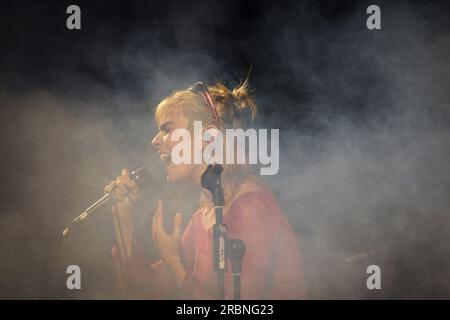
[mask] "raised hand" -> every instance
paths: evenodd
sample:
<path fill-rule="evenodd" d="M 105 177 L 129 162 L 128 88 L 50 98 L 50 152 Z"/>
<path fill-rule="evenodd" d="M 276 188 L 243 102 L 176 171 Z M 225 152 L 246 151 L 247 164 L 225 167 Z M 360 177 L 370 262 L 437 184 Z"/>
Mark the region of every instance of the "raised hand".
<path fill-rule="evenodd" d="M 172 234 L 168 234 L 165 230 L 164 226 L 163 209 L 163 204 L 161 200 L 159 200 L 153 218 L 152 233 L 153 239 L 157 247 L 161 257 L 162 261 L 167 265 L 173 262 L 173 260 L 179 258 L 180 243 L 182 222 L 183 219 L 181 214 L 177 213 L 174 217 L 173 231 Z"/>

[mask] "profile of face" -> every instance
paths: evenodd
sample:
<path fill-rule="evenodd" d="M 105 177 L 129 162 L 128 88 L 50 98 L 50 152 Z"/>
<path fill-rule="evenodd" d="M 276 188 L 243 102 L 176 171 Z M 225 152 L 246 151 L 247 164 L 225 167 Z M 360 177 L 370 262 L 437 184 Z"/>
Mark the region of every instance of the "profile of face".
<path fill-rule="evenodd" d="M 251 123 L 256 113 L 256 106 L 248 91 L 248 82 L 247 80 L 231 91 L 221 83 L 208 87 L 207 95 L 196 92 L 190 89 L 175 91 L 158 104 L 155 114 L 159 131 L 150 143 L 157 149 L 161 160 L 165 162 L 165 172 L 168 181 L 185 181 L 200 185 L 201 176 L 209 163 L 214 162 L 218 155 L 218 163 L 222 163 L 224 158 L 228 159 L 227 152 L 232 149 L 231 159 L 234 159 L 234 154 L 241 151 L 234 148 L 235 138 L 229 139 L 224 135 L 225 128 L 247 128 Z M 183 140 L 179 133 L 184 131 L 176 129 L 189 130 L 191 141 L 186 141 L 186 148 Z M 247 171 L 245 166 L 240 167 L 235 166 L 229 170 L 235 175 L 239 172 L 245 175 Z M 217 148 L 223 148 L 217 155 Z M 200 128 L 196 125 L 200 122 Z M 207 148 L 208 143 L 212 145 Z M 182 147 L 180 151 L 180 142 Z"/>
<path fill-rule="evenodd" d="M 171 135 L 177 128 L 188 128 L 190 122 L 184 115 L 181 107 L 177 107 L 175 108 L 169 108 L 166 111 L 158 121 L 159 131 L 153 139 L 151 143 L 157 150 L 160 156 L 161 161 L 165 162 L 165 173 L 168 181 L 184 181 L 199 184 L 201 175 L 207 165 L 201 164 L 193 164 L 193 161 L 189 162 L 192 164 L 173 164 L 171 157 L 172 150 L 180 141 L 172 141 Z M 194 144 L 191 144 L 191 155 L 193 155 L 196 150 Z"/>

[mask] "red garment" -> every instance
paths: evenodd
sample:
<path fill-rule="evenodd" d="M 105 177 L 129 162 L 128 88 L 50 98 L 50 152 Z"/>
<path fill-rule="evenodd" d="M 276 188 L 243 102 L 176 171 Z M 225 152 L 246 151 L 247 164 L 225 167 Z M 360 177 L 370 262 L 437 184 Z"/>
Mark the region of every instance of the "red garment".
<path fill-rule="evenodd" d="M 223 222 L 227 225 L 227 237 L 231 239 L 240 239 L 244 241 L 246 248 L 242 266 L 241 281 L 241 299 L 298 299 L 305 298 L 305 288 L 298 241 L 288 221 L 277 204 L 275 197 L 269 192 L 253 191 L 242 195 L 233 202 L 227 213 L 223 218 Z M 176 287 L 169 273 L 164 272 L 161 261 L 146 268 L 142 258 L 141 252 L 138 246 L 125 266 L 121 266 L 118 262 L 117 250 L 113 249 L 113 253 L 118 269 L 119 288 L 130 296 L 148 298 L 216 299 L 216 273 L 213 266 L 213 247 L 212 226 L 208 231 L 203 227 L 200 211 L 193 215 L 181 239 L 181 257 L 187 273 L 181 289 Z M 228 269 L 225 275 L 225 299 L 232 299 L 231 261 L 228 261 Z M 126 268 L 130 279 L 126 283 L 125 278 Z"/>

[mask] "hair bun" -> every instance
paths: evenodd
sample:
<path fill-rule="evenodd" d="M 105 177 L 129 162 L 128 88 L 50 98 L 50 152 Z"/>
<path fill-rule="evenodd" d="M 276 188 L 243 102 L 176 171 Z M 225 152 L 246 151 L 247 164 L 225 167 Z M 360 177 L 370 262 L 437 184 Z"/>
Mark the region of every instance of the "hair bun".
<path fill-rule="evenodd" d="M 223 125 L 227 128 L 248 128 L 252 123 L 256 115 L 257 107 L 252 97 L 250 96 L 248 86 L 248 79 L 232 90 L 228 89 L 225 85 L 220 82 L 208 87 L 208 89 L 212 96 L 216 104 L 216 107 L 218 111 L 219 117 Z"/>
<path fill-rule="evenodd" d="M 232 90 L 232 94 L 234 98 L 236 106 L 237 105 L 239 117 L 242 123 L 242 126 L 247 127 L 252 123 L 256 115 L 257 108 L 253 98 L 249 92 L 249 83 L 248 78 L 241 84 Z"/>

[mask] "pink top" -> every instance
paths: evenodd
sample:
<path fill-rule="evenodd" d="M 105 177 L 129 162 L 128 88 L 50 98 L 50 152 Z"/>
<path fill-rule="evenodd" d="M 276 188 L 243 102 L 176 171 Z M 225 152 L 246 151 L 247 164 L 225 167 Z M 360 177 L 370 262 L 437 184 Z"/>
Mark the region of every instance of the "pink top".
<path fill-rule="evenodd" d="M 298 299 L 305 298 L 305 288 L 298 241 L 286 217 L 278 206 L 275 198 L 271 192 L 254 191 L 242 195 L 233 202 L 227 213 L 223 218 L 223 222 L 227 225 L 227 238 L 232 239 L 240 239 L 244 241 L 246 249 L 242 264 L 241 283 L 241 299 Z M 116 247 L 114 247 L 112 252 L 118 271 L 118 288 L 126 297 L 162 299 L 216 299 L 217 278 L 213 263 L 213 247 L 212 226 L 208 231 L 203 227 L 201 212 L 197 211 L 192 217 L 181 239 L 181 257 L 187 273 L 181 288 L 177 288 L 170 274 L 164 271 L 161 261 L 146 267 L 140 247 L 137 245 L 132 256 L 126 266 L 120 265 Z M 225 299 L 232 299 L 233 291 L 231 273 L 231 262 L 228 261 L 225 276 Z"/>

